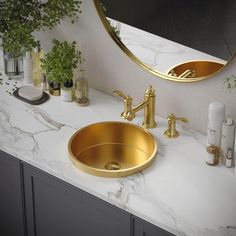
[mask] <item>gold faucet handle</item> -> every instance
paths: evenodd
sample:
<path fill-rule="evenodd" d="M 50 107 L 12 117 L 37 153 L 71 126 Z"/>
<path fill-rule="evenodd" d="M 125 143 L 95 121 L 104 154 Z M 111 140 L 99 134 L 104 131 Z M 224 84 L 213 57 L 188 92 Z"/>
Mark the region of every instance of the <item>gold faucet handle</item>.
<path fill-rule="evenodd" d="M 127 103 L 131 103 L 133 99 L 131 99 L 133 98 L 128 95 L 126 96 L 122 91 L 116 90 L 112 92 L 114 93 L 114 94 L 123 99 L 123 101 Z"/>
<path fill-rule="evenodd" d="M 168 121 L 172 122 L 170 123 L 175 123 L 176 121 L 180 121 L 184 123 L 188 123 L 188 119 L 183 117 L 177 118 L 173 113 L 171 114 L 167 117 Z"/>
<path fill-rule="evenodd" d="M 179 121 L 184 123 L 188 123 L 189 122 L 187 118 L 182 117 L 180 118 L 176 118 L 176 121 Z"/>
<path fill-rule="evenodd" d="M 179 136 L 179 132 L 176 129 L 176 121 L 180 121 L 185 123 L 189 122 L 187 121 L 189 120 L 183 117 L 177 118 L 173 113 L 171 114 L 167 117 L 168 123 L 168 128 L 164 133 L 164 135 L 168 138 L 175 138 Z"/>
<path fill-rule="evenodd" d="M 114 94 L 121 98 L 122 98 L 122 99 L 124 103 L 124 109 L 122 113 L 121 112 L 121 117 L 125 119 L 130 121 L 135 117 L 135 113 L 133 112 L 132 111 L 132 102 L 133 98 L 128 95 L 127 96 L 122 92 L 118 90 L 112 92 L 114 93 Z"/>

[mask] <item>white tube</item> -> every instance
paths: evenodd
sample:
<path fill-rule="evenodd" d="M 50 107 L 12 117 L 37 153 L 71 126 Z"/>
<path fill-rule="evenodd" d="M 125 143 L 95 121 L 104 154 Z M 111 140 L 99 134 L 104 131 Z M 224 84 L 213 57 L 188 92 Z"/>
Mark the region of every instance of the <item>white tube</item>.
<path fill-rule="evenodd" d="M 211 102 L 213 103 L 209 104 L 208 119 L 207 138 L 207 146 L 211 146 L 212 145 L 219 147 L 220 147 L 221 141 L 221 128 L 222 124 L 225 119 L 225 105 L 219 102 Z"/>

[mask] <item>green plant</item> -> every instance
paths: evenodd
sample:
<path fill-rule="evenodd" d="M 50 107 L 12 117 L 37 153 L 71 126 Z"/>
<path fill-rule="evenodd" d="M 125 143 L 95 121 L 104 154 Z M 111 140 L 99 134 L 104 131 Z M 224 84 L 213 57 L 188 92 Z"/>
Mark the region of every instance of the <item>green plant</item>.
<path fill-rule="evenodd" d="M 105 14 L 107 10 L 107 9 L 104 4 L 104 2 L 103 4 L 100 0 L 99 2 L 100 6 L 104 13 Z"/>
<path fill-rule="evenodd" d="M 44 70 L 47 76 L 47 78 L 49 82 L 58 83 L 64 83 L 72 79 L 73 77 L 73 70 L 78 67 L 77 66 L 79 60 L 81 60 L 80 56 L 81 54 L 76 48 L 76 43 L 74 40 L 71 44 L 66 41 L 60 42 L 58 40 L 54 39 L 52 42 L 52 46 L 51 51 L 46 54 L 44 59 L 42 59 L 42 67 Z"/>
<path fill-rule="evenodd" d="M 116 22 L 113 20 L 109 20 L 107 19 L 111 29 L 117 36 L 119 38 L 120 38 L 119 33 L 120 35 L 120 23 Z M 107 8 L 102 1 L 99 1 L 100 7 L 103 12 L 106 18 Z"/>
<path fill-rule="evenodd" d="M 51 29 L 58 24 L 63 17 L 67 16 L 72 18 L 71 22 L 74 23 L 74 20 L 78 18 L 78 14 L 81 13 L 80 6 L 82 1 L 76 0 L 48 0 L 44 1 L 38 0 L 0 0 L 0 39 L 1 37 L 3 42 L 2 44 L 3 48 L 8 52 L 17 57 L 26 51 L 31 51 L 35 47 L 39 45 L 39 42 L 35 38 L 33 34 L 36 31 L 38 31 L 47 27 Z"/>
<path fill-rule="evenodd" d="M 229 91 L 233 91 L 231 90 L 236 89 L 236 76 L 234 75 L 230 75 L 232 76 L 228 76 L 224 78 L 224 88 Z"/>

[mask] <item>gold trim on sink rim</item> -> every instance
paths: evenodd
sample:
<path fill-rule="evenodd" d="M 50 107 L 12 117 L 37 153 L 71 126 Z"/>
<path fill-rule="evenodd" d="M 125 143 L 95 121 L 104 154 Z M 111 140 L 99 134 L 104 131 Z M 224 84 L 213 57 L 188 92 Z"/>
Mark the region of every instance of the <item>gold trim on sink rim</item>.
<path fill-rule="evenodd" d="M 109 121 L 107 122 L 101 122 L 92 124 L 80 129 L 73 134 L 68 143 L 69 157 L 73 164 L 81 170 L 93 175 L 105 177 L 122 177 L 134 174 L 147 168 L 155 159 L 157 148 L 157 143 L 152 134 L 143 128 L 129 123 L 123 122 Z"/>

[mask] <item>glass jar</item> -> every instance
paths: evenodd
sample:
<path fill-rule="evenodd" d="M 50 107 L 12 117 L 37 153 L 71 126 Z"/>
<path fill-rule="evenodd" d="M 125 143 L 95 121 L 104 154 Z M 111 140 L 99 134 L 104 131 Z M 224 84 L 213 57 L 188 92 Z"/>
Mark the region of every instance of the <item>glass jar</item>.
<path fill-rule="evenodd" d="M 4 53 L 4 62 L 5 74 L 11 78 L 23 78 L 23 72 L 24 74 L 23 65 L 23 56 L 15 57 L 9 53 L 8 54 L 5 50 Z"/>
<path fill-rule="evenodd" d="M 72 79 L 65 82 L 61 85 L 61 96 L 62 100 L 66 102 L 70 102 L 73 101 L 73 80 Z"/>

